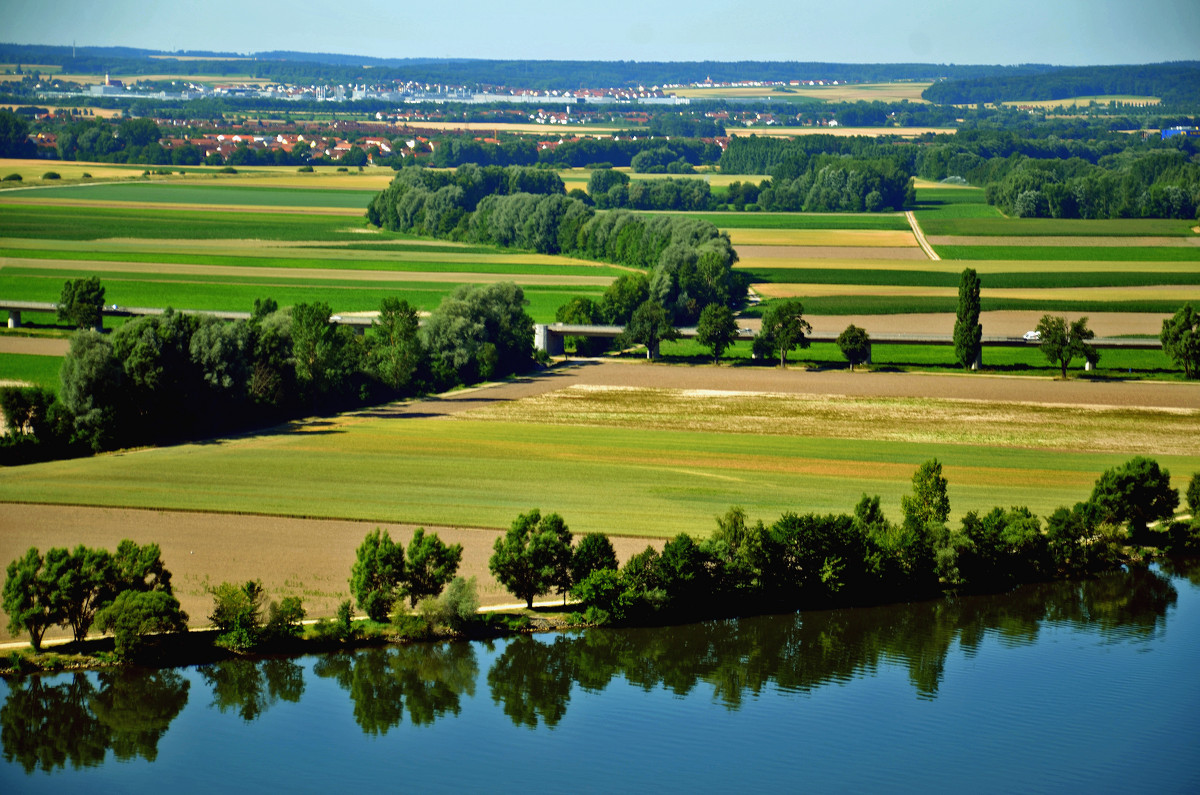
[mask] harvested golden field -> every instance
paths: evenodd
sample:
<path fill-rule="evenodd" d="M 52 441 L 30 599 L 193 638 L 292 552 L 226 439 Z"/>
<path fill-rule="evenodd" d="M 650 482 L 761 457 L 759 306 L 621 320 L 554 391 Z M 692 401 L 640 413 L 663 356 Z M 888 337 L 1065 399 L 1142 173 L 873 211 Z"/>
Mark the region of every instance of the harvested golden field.
<path fill-rule="evenodd" d="M 97 179 L 112 179 L 129 178 L 139 176 L 148 167 L 144 165 L 132 166 L 128 165 L 71 161 L 52 161 L 37 159 L 3 159 L 0 164 L 3 174 L 17 173 L 22 176 L 22 183 L 4 183 L 4 189 L 18 188 L 32 181 L 42 184 L 54 184 L 40 182 L 41 175 L 49 171 L 55 171 L 65 180 L 82 179 L 85 172 Z M 14 195 L 6 190 L 3 194 Z"/>
<path fill-rule="evenodd" d="M 728 135 L 738 137 L 758 136 L 791 137 L 806 135 L 830 135 L 842 137 L 861 136 L 870 137 L 893 136 L 904 138 L 912 138 L 927 134 L 952 134 L 956 132 L 956 128 L 914 127 L 802 127 L 758 126 L 747 128 L 737 128 L 732 126 L 726 129 Z"/>
<path fill-rule="evenodd" d="M 1200 437 L 1200 410 L 1073 405 L 930 398 L 881 398 L 698 389 L 664 389 L 586 385 L 574 385 L 568 388 L 512 402 L 497 402 L 470 413 L 469 417 L 540 424 L 596 425 L 609 427 L 876 440 L 928 444 L 955 444 L 1042 449 L 1188 455 L 1196 453 L 1194 440 Z"/>
<path fill-rule="evenodd" d="M 1161 103 L 1161 98 L 1152 96 L 1124 95 L 1096 95 L 1052 100 L 1026 100 L 1006 101 L 1000 104 L 1011 106 L 1045 108 L 1086 106 L 1092 103 L 1104 105 L 1111 104 L 1115 102 L 1145 105 L 1157 105 Z"/>
<path fill-rule="evenodd" d="M 669 92 L 684 97 L 703 99 L 715 99 L 723 97 L 775 97 L 782 98 L 798 96 L 814 98 L 830 102 L 874 101 L 897 102 L 904 100 L 915 103 L 926 103 L 920 94 L 932 83 L 926 82 L 900 82 L 896 83 L 870 83 L 833 86 L 779 86 L 693 87 L 674 89 Z"/>
<path fill-rule="evenodd" d="M 876 267 L 876 261 L 891 263 L 879 266 L 899 270 L 910 270 L 899 263 L 908 262 L 920 263 L 928 260 L 923 250 L 916 245 L 905 247 L 803 246 L 768 246 L 756 247 L 738 246 L 739 259 L 738 268 L 790 268 L 818 266 L 825 268 L 828 260 L 836 261 L 845 266 L 847 262 L 852 262 L 851 268 Z"/>
<path fill-rule="evenodd" d="M 1152 285 L 1146 286 L 1043 288 L 988 288 L 987 295 L 994 299 L 1018 299 L 1056 301 L 1111 301 L 1150 300 L 1183 302 L 1200 300 L 1200 285 L 1183 285 L 1163 286 Z M 957 288 L 892 285 L 803 284 L 764 284 L 753 284 L 755 290 L 767 297 L 863 296 L 904 296 L 957 297 Z M 1070 313 L 1074 316 L 1086 313 Z"/>
<path fill-rule="evenodd" d="M 912 231 L 884 230 L 793 229 L 732 228 L 726 231 L 732 243 L 739 248 L 739 255 L 749 256 L 762 255 L 756 247 L 763 246 L 781 247 L 800 246 L 835 247 L 899 247 L 918 246 Z"/>

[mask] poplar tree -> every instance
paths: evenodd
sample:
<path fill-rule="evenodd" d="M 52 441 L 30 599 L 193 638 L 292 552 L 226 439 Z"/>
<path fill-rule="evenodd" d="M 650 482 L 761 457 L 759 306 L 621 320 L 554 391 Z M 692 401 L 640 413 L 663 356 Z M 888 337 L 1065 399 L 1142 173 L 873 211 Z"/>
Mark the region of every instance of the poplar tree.
<path fill-rule="evenodd" d="M 954 333 L 954 341 L 956 357 L 962 366 L 969 369 L 981 358 L 981 349 L 982 329 L 979 319 L 981 310 L 980 297 L 980 281 L 975 270 L 967 267 L 960 276 L 959 296 Z"/>

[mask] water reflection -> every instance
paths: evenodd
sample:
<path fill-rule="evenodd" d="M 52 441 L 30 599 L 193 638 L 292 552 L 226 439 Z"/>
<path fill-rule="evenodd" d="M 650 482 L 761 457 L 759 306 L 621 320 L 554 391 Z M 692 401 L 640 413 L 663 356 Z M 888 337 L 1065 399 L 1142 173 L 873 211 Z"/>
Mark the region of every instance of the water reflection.
<path fill-rule="evenodd" d="M 401 723 L 406 704 L 412 725 L 427 725 L 448 714 L 459 715 L 461 695 L 473 696 L 479 673 L 473 645 L 465 643 L 431 645 L 421 644 L 394 648 L 372 649 L 351 654 L 336 654 L 323 657 L 315 663 L 313 671 L 319 676 L 333 679 L 350 694 L 356 721 L 366 734 L 382 735 Z"/>
<path fill-rule="evenodd" d="M 662 690 L 681 695 L 705 691 L 729 711 L 765 691 L 806 692 L 874 673 L 885 665 L 903 669 L 918 697 L 936 699 L 952 651 L 973 655 L 989 637 L 1009 646 L 1032 645 L 1047 626 L 1070 626 L 1112 643 L 1142 643 L 1163 633 L 1167 609 L 1177 601 L 1176 589 L 1165 575 L 1143 570 L 1081 582 L 1022 587 L 1012 593 L 864 609 L 851 609 L 700 623 L 691 626 L 589 631 L 575 635 L 519 637 L 507 642 L 486 673 L 489 697 L 517 727 L 556 727 L 563 721 L 575 688 L 598 693 L 618 678 L 647 691 Z M 156 759 L 159 741 L 188 702 L 189 681 L 181 671 L 126 671 L 14 679 L 0 713 L 0 735 L 5 759 L 29 772 L 100 765 L 111 751 L 116 760 Z M 420 727 L 460 713 L 463 697 L 473 697 L 481 676 L 475 643 L 414 645 L 321 656 L 312 663 L 312 672 L 348 692 L 356 721 L 366 735 L 384 735 L 405 721 Z M 299 702 L 305 692 L 304 660 L 270 659 L 260 661 L 234 660 L 198 667 L 194 676 L 211 691 L 211 707 L 251 723 L 278 702 Z M 1164 565 L 1164 571 L 1200 585 L 1200 565 Z"/>
<path fill-rule="evenodd" d="M 304 691 L 303 669 L 293 661 L 286 659 L 272 659 L 257 661 L 235 659 L 204 666 L 198 670 L 205 681 L 212 689 L 213 697 L 212 704 L 222 712 L 233 712 L 247 722 L 254 721 L 278 701 L 298 703 Z"/>
<path fill-rule="evenodd" d="M 549 642 L 528 638 L 513 641 L 487 673 L 493 699 L 517 725 L 555 727 L 565 713 L 573 684 L 596 692 L 618 676 L 646 690 L 661 687 L 684 696 L 702 685 L 710 689 L 715 701 L 733 710 L 768 686 L 798 693 L 875 672 L 884 664 L 903 666 L 918 696 L 934 699 L 942 682 L 949 653 L 956 643 L 970 655 L 989 634 L 1009 646 L 1030 645 L 1047 623 L 1074 625 L 1115 641 L 1151 637 L 1162 628 L 1167 608 L 1177 600 L 1176 590 L 1164 576 L 1145 570 L 1082 582 L 1025 587 L 1009 594 L 860 609 L 836 610 L 703 623 L 689 626 L 625 630 L 593 630 L 577 636 L 560 636 Z"/>
<path fill-rule="evenodd" d="M 6 761 L 19 763 L 28 773 L 38 769 L 50 771 L 70 765 L 75 768 L 99 765 L 105 761 L 109 748 L 118 760 L 124 761 L 140 757 L 152 762 L 156 759 L 158 742 L 174 719 L 187 704 L 189 684 L 177 671 L 146 671 L 101 672 L 94 683 L 86 674 L 77 673 L 54 685 L 41 676 L 11 682 L 8 697 L 0 711 L 0 736 Z"/>

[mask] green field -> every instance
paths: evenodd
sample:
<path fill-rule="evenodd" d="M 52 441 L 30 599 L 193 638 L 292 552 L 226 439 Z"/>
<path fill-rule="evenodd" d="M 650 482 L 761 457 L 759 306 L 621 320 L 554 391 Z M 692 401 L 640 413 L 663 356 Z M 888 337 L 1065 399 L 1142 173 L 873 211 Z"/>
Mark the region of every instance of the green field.
<path fill-rule="evenodd" d="M 74 207 L 22 205 L 6 202 L 0 215 L 0 238 L 24 238 L 54 240 L 89 240 L 110 238 L 183 239 L 239 239 L 361 242 L 368 234 L 374 239 L 396 239 L 401 236 L 367 227 L 365 218 L 303 214 L 189 210 L 176 210 L 152 207 L 138 208 L 78 206 Z"/>
<path fill-rule="evenodd" d="M 602 427 L 486 419 L 346 419 L 265 435 L 0 470 L 0 500 L 195 510 L 205 510 L 504 528 L 518 513 L 537 507 L 562 514 L 574 531 L 667 536 L 683 531 L 706 533 L 730 505 L 744 505 L 750 517 L 771 521 L 785 511 L 848 512 L 863 493 L 882 495 L 886 512 L 896 519 L 900 496 L 909 490 L 911 474 L 921 462 L 935 456 L 945 464 L 955 521 L 966 511 L 1024 503 L 1040 514 L 1085 499 L 1100 472 L 1129 458 L 1124 451 L 1082 453 L 935 441 L 890 441 L 877 438 L 879 428 L 859 427 L 862 439 L 770 434 L 770 418 L 761 417 L 764 433 L 666 430 L 642 426 Z M 1155 456 L 1178 476 L 1200 469 L 1200 454 Z M 1194 417 L 1178 420 L 1192 429 Z"/>
<path fill-rule="evenodd" d="M 1101 359 L 1094 372 L 1084 373 L 1082 359 L 1076 361 L 1070 371 L 1073 377 L 1094 380 L 1131 377 L 1176 380 L 1182 379 L 1182 374 L 1161 350 L 1134 350 L 1110 349 L 1101 351 Z M 951 346 L 925 345 L 878 344 L 873 346 L 871 371 L 904 371 L 963 372 Z M 1054 378 L 1059 375 L 1058 367 L 1049 363 L 1035 344 L 1021 347 L 985 347 L 983 353 L 983 373 Z M 836 344 L 818 342 L 788 354 L 789 366 L 814 368 L 819 370 L 848 369 L 847 363 Z M 662 343 L 660 352 L 664 363 L 696 365 L 712 363 L 711 352 L 692 339 Z M 736 367 L 759 367 L 768 365 L 752 363 L 750 342 L 738 342 L 723 354 L 722 362 Z M 629 353 L 625 357 L 640 360 L 641 353 Z"/>
<path fill-rule="evenodd" d="M 160 307 L 215 311 L 249 311 L 255 298 L 273 297 L 281 306 L 325 301 L 335 313 L 377 310 L 383 297 L 400 297 L 422 311 L 432 311 L 458 283 L 409 281 L 385 282 L 323 280 L 317 282 L 285 278 L 217 277 L 104 273 L 101 280 L 106 290 L 105 301 L 123 306 Z M 66 279 L 87 277 L 93 272 L 87 270 L 22 273 L 17 269 L 6 268 L 0 272 L 0 295 L 9 300 L 38 301 L 56 301 Z M 527 303 L 526 310 L 536 322 L 551 322 L 558 307 L 577 294 L 598 300 L 604 289 L 599 287 L 527 285 L 523 287 Z M 40 322 L 30 315 L 30 322 Z"/>
<path fill-rule="evenodd" d="M 958 246 L 936 245 L 935 250 L 942 258 L 952 260 L 1031 260 L 1050 261 L 1057 260 L 1080 261 L 1127 261 L 1131 259 L 1147 262 L 1174 261 L 1195 263 L 1200 271 L 1200 248 L 1188 247 L 1144 246 L 1135 247 L 1115 246 Z"/>
<path fill-rule="evenodd" d="M 58 391 L 60 385 L 59 372 L 62 362 L 61 358 L 54 356 L 5 353 L 0 353 L 0 381 L 11 380 L 27 382 L 33 385 Z"/>
<path fill-rule="evenodd" d="M 980 275 L 984 288 L 1119 287 L 1153 285 L 1200 285 L 1200 269 L 1193 271 L 1096 271 L 1088 270 L 1049 272 L 1042 270 L 1034 272 L 988 272 Z M 891 285 L 933 287 L 957 287 L 961 277 L 959 272 L 921 270 L 823 268 L 745 268 L 755 282 L 787 284 L 820 284 Z"/>
<path fill-rule="evenodd" d="M 248 186 L 226 183 L 210 185 L 189 183 L 124 182 L 41 188 L 29 195 L 38 199 L 64 199 L 93 201 L 142 202 L 152 204 L 192 204 L 261 206 L 319 208 L 349 208 L 365 210 L 377 192 L 372 190 L 343 190 L 319 188 L 287 188 Z"/>
<path fill-rule="evenodd" d="M 717 212 L 673 213 L 662 214 L 702 218 L 722 229 L 793 229 L 878 230 L 907 231 L 910 227 L 903 215 L 887 214 L 771 213 L 745 212 Z"/>
<path fill-rule="evenodd" d="M 1168 236 L 1189 237 L 1195 235 L 1191 230 L 1196 221 L 1169 219 L 1105 219 L 1101 220 L 1018 218 L 922 218 L 921 225 L 926 235 L 951 236 L 1135 236 Z"/>

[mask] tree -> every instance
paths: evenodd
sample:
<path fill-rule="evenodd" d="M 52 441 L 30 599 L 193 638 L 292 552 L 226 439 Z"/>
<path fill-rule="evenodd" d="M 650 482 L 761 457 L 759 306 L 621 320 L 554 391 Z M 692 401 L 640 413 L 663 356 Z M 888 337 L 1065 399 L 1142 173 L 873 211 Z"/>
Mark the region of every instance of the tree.
<path fill-rule="evenodd" d="M 72 337 L 69 350 L 60 370 L 61 390 L 60 399 L 74 417 L 75 435 L 97 451 L 107 448 L 115 442 L 119 434 L 124 404 L 121 395 L 124 377 L 122 366 L 113 354 L 113 346 L 109 340 L 95 331 L 80 331 Z"/>
<path fill-rule="evenodd" d="M 1193 517 L 1193 520 L 1200 520 L 1200 503 L 1200 473 L 1194 473 L 1189 482 L 1186 492 L 1186 503 Z"/>
<path fill-rule="evenodd" d="M 571 574 L 574 582 L 579 583 L 586 579 L 592 572 L 607 569 L 617 570 L 619 568 L 616 554 L 612 544 L 606 535 L 599 533 L 588 533 L 581 538 L 574 551 L 571 563 Z"/>
<path fill-rule="evenodd" d="M 1040 349 L 1050 362 L 1060 366 L 1062 378 L 1066 379 L 1066 371 L 1072 360 L 1081 356 L 1093 365 L 1100 360 L 1099 352 L 1086 341 L 1094 338 L 1094 332 L 1087 328 L 1087 317 L 1083 317 L 1068 324 L 1065 318 L 1044 315 L 1035 328 L 1040 336 Z"/>
<path fill-rule="evenodd" d="M 437 379 L 445 386 L 472 383 L 485 379 L 498 378 L 528 369 L 533 364 L 533 321 L 524 308 L 526 302 L 522 289 L 511 282 L 502 282 L 485 286 L 461 285 L 442 301 L 423 327 L 425 345 L 430 357 L 430 365 Z"/>
<path fill-rule="evenodd" d="M 871 344 L 869 336 L 864 329 L 851 324 L 839 335 L 836 342 L 843 355 L 849 363 L 852 371 L 857 364 L 865 362 L 870 358 L 871 350 Z"/>
<path fill-rule="evenodd" d="M 24 556 L 9 563 L 3 590 L 3 609 L 9 618 L 8 631 L 14 635 L 24 631 L 29 632 L 34 652 L 40 652 L 42 639 L 46 630 L 62 620 L 59 610 L 59 601 L 54 598 L 55 585 L 45 565 L 45 560 L 36 548 L 31 547 Z"/>
<path fill-rule="evenodd" d="M 1179 502 L 1179 492 L 1171 487 L 1169 471 L 1160 467 L 1156 461 L 1138 456 L 1119 466 L 1105 471 L 1096 482 L 1089 501 L 1096 511 L 1096 519 L 1116 523 L 1128 522 L 1135 535 L 1144 531 L 1149 522 L 1172 517 Z"/>
<path fill-rule="evenodd" d="M 462 558 L 463 548 L 461 544 L 447 545 L 441 541 L 436 532 L 426 535 L 423 528 L 417 528 L 407 550 L 407 560 L 401 594 L 409 597 L 411 606 L 415 607 L 420 598 L 438 596 L 449 581 L 454 579 Z"/>
<path fill-rule="evenodd" d="M 405 559 L 402 545 L 392 541 L 387 530 L 376 529 L 368 534 L 358 548 L 350 579 L 350 588 L 360 608 L 365 611 L 372 620 L 386 622 L 398 595 L 398 590 L 405 577 Z"/>
<path fill-rule="evenodd" d="M 31 158 L 36 156 L 36 146 L 28 137 L 28 123 L 19 115 L 5 108 L 0 110 L 0 158 Z"/>
<path fill-rule="evenodd" d="M 405 300 L 387 296 L 381 303 L 379 315 L 372 324 L 371 333 L 367 340 L 366 363 L 370 373 L 395 392 L 402 392 L 409 389 L 423 357 L 423 351 L 419 336 L 419 322 L 416 310 Z"/>
<path fill-rule="evenodd" d="M 257 644 L 262 623 L 262 611 L 266 596 L 260 581 L 251 580 L 240 586 L 227 582 L 209 589 L 214 599 L 213 611 L 209 618 L 220 633 L 217 643 L 235 650 L 247 650 Z"/>
<path fill-rule="evenodd" d="M 956 357 L 964 368 L 974 369 L 981 356 L 982 327 L 979 321 L 981 308 L 980 297 L 980 281 L 975 269 L 967 268 L 961 274 L 959 288 L 959 297 L 954 330 L 954 341 Z"/>
<path fill-rule="evenodd" d="M 604 323 L 604 315 L 601 305 L 593 299 L 583 296 L 576 296 L 558 307 L 555 314 L 555 322 L 573 325 L 598 325 Z M 565 346 L 573 348 L 579 356 L 590 356 L 602 352 L 608 345 L 609 341 L 592 337 L 567 335 L 564 339 Z"/>
<path fill-rule="evenodd" d="M 678 339 L 679 334 L 672 324 L 670 315 L 659 302 L 651 299 L 640 304 L 633 313 L 620 338 L 620 344 L 624 346 L 635 344 L 645 345 L 648 359 L 652 359 L 658 356 L 661 342 Z"/>
<path fill-rule="evenodd" d="M 80 545 L 70 552 L 64 548 L 55 548 L 47 551 L 45 561 L 47 574 L 55 584 L 51 598 L 58 603 L 57 611 L 63 622 L 70 626 L 75 641 L 81 641 L 85 639 L 98 609 L 117 595 L 115 572 L 111 553 L 106 550 L 88 548 Z"/>
<path fill-rule="evenodd" d="M 111 632 L 114 637 L 116 654 L 123 659 L 133 658 L 144 648 L 147 635 L 186 631 L 188 617 L 174 596 L 164 591 L 123 591 L 113 601 L 96 614 L 96 625 L 103 632 Z"/>
<path fill-rule="evenodd" d="M 711 351 L 714 357 L 714 364 L 718 364 L 720 358 L 724 351 L 736 341 L 739 331 L 737 323 L 731 310 L 725 305 L 713 303 L 706 306 L 701 313 L 697 327 L 697 340 Z"/>
<path fill-rule="evenodd" d="M 105 289 L 96 275 L 91 277 L 69 280 L 64 283 L 57 307 L 57 316 L 59 321 L 69 323 L 80 329 L 99 328 L 102 323 L 102 311 L 104 303 Z"/>
<path fill-rule="evenodd" d="M 291 331 L 297 381 L 312 401 L 337 394 L 356 368 L 354 334 L 348 327 L 330 323 L 331 310 L 327 303 L 319 302 L 312 304 L 298 304 L 293 307 Z"/>
<path fill-rule="evenodd" d="M 944 525 L 948 519 L 950 507 L 947 491 L 947 479 L 943 476 L 941 463 L 935 458 L 922 463 L 912 477 L 913 494 L 901 497 L 901 505 L 905 520 L 905 524 L 917 528 L 925 528 L 931 524 Z"/>
<path fill-rule="evenodd" d="M 1160 339 L 1165 353 L 1184 369 L 1185 377 L 1190 379 L 1200 377 L 1200 315 L 1188 302 L 1169 319 L 1164 319 Z"/>
<path fill-rule="evenodd" d="M 528 608 L 532 609 L 534 597 L 545 593 L 557 583 L 558 565 L 562 559 L 560 546 L 563 532 L 568 532 L 560 516 L 552 513 L 543 517 L 537 508 L 516 518 L 504 537 L 496 540 L 493 554 L 489 560 L 489 569 L 500 583 L 515 596 L 525 601 Z"/>
<path fill-rule="evenodd" d="M 601 299 L 602 315 L 608 323 L 616 325 L 626 325 L 637 308 L 649 298 L 649 279 L 643 272 L 621 274 L 607 289 Z"/>
<path fill-rule="evenodd" d="M 781 367 L 786 367 L 787 354 L 798 346 L 807 349 L 809 342 L 805 335 L 813 329 L 803 318 L 804 307 L 798 299 L 786 299 L 770 303 L 763 315 L 760 336 L 764 342 L 759 346 L 760 351 L 768 351 L 773 354 L 778 352 Z"/>

